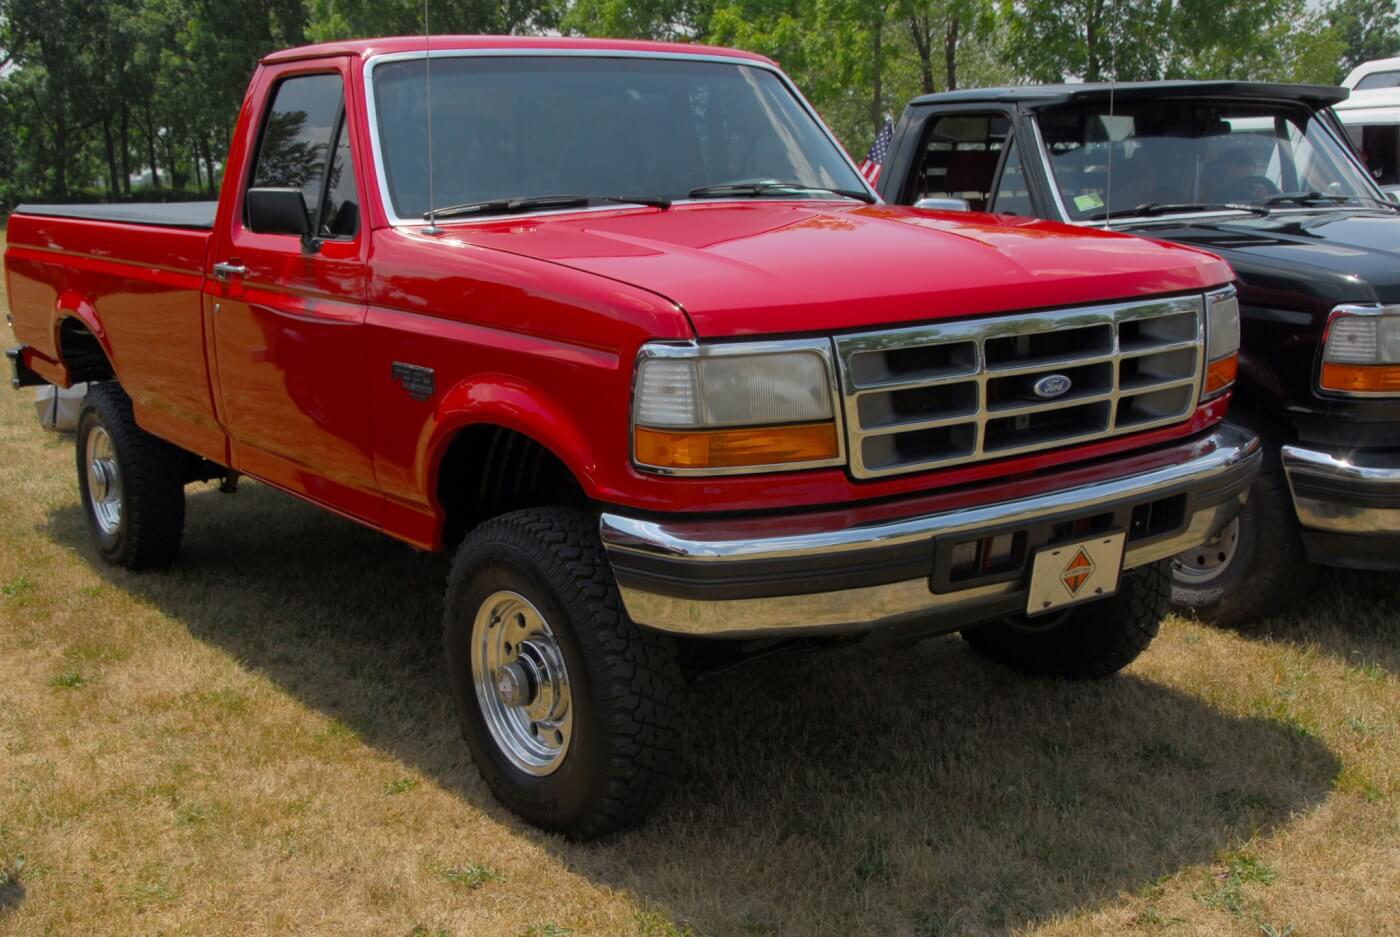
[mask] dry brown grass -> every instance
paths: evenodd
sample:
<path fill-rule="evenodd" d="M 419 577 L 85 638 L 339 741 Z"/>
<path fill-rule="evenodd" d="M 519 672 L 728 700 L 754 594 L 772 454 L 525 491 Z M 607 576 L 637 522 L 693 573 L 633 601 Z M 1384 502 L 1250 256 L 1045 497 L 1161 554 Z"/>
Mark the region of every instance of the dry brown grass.
<path fill-rule="evenodd" d="M 184 556 L 172 572 L 135 577 L 97 564 L 76 502 L 71 442 L 39 431 L 26 394 L 4 394 L 0 407 L 0 934 L 616 935 L 1085 934 L 1379 935 L 1400 933 L 1400 595 L 1395 577 L 1334 573 L 1308 604 L 1254 636 L 1173 620 L 1147 655 L 1119 679 L 1088 685 L 1023 679 L 973 658 L 955 637 L 900 650 L 855 651 L 754 667 L 698 687 L 683 754 L 688 773 L 648 827 L 599 846 L 571 845 L 522 825 L 490 799 L 457 737 L 439 663 L 437 625 L 446 564 L 256 485 L 230 498 L 192 487 Z"/>

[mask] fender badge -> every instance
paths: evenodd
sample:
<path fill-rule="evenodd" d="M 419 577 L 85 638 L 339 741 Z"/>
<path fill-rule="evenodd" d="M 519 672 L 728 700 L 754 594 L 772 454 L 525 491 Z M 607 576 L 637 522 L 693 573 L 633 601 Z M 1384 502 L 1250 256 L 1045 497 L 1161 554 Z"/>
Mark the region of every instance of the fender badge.
<path fill-rule="evenodd" d="M 1072 381 L 1068 376 L 1060 374 L 1049 374 L 1037 380 L 1033 385 L 1033 390 L 1036 395 L 1042 398 L 1051 399 L 1061 397 L 1072 388 Z"/>
<path fill-rule="evenodd" d="M 415 400 L 425 400 L 432 396 L 435 390 L 434 369 L 400 362 L 392 362 L 392 377 L 395 382 L 400 384 L 410 397 Z"/>

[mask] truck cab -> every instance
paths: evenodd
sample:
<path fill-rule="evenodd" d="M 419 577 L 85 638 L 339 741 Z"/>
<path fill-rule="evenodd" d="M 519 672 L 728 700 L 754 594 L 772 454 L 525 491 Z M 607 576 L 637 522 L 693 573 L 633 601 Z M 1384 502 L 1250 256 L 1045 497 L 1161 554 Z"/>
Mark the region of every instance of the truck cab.
<path fill-rule="evenodd" d="M 1333 108 L 1349 96 L 1345 88 L 1220 81 L 1167 81 L 980 89 L 930 95 L 913 100 L 901 117 L 880 186 L 883 197 L 902 204 L 937 204 L 1124 232 L 1210 250 L 1229 261 L 1238 277 L 1242 339 L 1232 419 L 1259 432 L 1267 443 L 1265 467 L 1239 520 L 1212 542 L 1179 555 L 1174 564 L 1174 601 L 1219 621 L 1239 624 L 1282 610 L 1304 591 L 1315 563 L 1375 569 L 1400 567 L 1400 213 L 1355 152 Z"/>

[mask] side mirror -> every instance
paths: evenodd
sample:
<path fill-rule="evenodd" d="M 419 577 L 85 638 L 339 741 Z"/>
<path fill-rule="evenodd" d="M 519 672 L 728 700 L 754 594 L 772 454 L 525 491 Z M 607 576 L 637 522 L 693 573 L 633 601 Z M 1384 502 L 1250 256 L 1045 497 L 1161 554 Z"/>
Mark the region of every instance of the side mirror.
<path fill-rule="evenodd" d="M 303 237 L 310 233 L 309 213 L 301 191 L 296 188 L 266 187 L 249 189 L 246 194 L 246 218 L 249 229 L 256 233 L 289 235 Z"/>
<path fill-rule="evenodd" d="M 916 200 L 913 207 L 926 210 L 966 212 L 971 210 L 969 202 L 965 199 L 948 197 L 933 197 Z"/>

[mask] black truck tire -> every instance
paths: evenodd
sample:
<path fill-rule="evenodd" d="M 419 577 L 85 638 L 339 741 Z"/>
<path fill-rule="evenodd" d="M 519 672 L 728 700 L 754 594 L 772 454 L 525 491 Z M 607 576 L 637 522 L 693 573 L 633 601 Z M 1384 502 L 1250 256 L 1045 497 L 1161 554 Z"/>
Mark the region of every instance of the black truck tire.
<path fill-rule="evenodd" d="M 580 839 L 592 839 L 637 823 L 660 799 L 672 779 L 681 710 L 682 679 L 673 642 L 666 636 L 638 628 L 626 615 L 598 535 L 596 519 L 582 511 L 560 508 L 518 510 L 486 521 L 461 545 L 450 573 L 445 605 L 444 642 L 450 684 L 463 736 L 487 785 L 506 806 L 533 824 Z"/>
<path fill-rule="evenodd" d="M 111 564 L 136 571 L 168 567 L 176 558 L 181 544 L 185 516 L 184 473 L 187 457 L 183 451 L 142 430 L 134 420 L 130 399 L 118 384 L 107 382 L 91 385 L 80 411 L 76 436 L 76 458 L 80 499 L 100 556 Z"/>
<path fill-rule="evenodd" d="M 1124 573 L 1117 592 L 1108 598 L 1077 606 L 1060 614 L 1034 618 L 1014 616 L 963 631 L 963 637 L 977 653 L 1026 673 L 1092 680 L 1108 676 L 1127 666 L 1149 646 L 1169 609 L 1169 561 L 1162 561 Z"/>
<path fill-rule="evenodd" d="M 1249 496 L 1236 521 L 1211 542 L 1177 556 L 1172 562 L 1172 604 L 1175 609 L 1220 627 L 1241 628 L 1282 613 L 1295 605 L 1310 589 L 1317 572 L 1307 557 L 1289 488 L 1279 460 L 1279 445 L 1266 442 L 1263 467 L 1250 488 Z"/>

